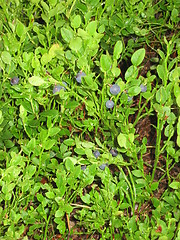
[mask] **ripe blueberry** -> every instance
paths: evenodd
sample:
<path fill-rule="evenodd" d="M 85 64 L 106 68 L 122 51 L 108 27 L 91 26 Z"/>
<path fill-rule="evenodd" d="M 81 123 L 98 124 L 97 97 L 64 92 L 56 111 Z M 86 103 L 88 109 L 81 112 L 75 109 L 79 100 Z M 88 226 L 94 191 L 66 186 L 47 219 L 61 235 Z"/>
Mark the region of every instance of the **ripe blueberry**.
<path fill-rule="evenodd" d="M 13 77 L 11 80 L 11 85 L 17 85 L 19 83 L 19 79 L 16 75 L 16 77 Z"/>
<path fill-rule="evenodd" d="M 84 170 L 86 169 L 86 165 L 82 165 L 81 168 L 81 170 L 85 171 Z"/>
<path fill-rule="evenodd" d="M 141 91 L 142 92 L 146 92 L 147 90 L 147 86 L 142 84 L 140 85 Z"/>
<path fill-rule="evenodd" d="M 114 106 L 114 102 L 112 100 L 108 100 L 106 103 L 106 107 L 109 109 L 112 109 Z"/>
<path fill-rule="evenodd" d="M 77 82 L 80 83 L 81 83 L 81 78 L 87 75 L 83 72 L 81 71 L 75 76 L 77 77 L 75 77 Z"/>
<path fill-rule="evenodd" d="M 93 152 L 93 154 L 97 159 L 100 155 L 100 152 L 97 150 Z"/>
<path fill-rule="evenodd" d="M 98 167 L 102 170 L 106 169 L 104 168 L 108 166 L 107 162 L 106 164 L 103 164 Z"/>
<path fill-rule="evenodd" d="M 66 90 L 64 86 L 58 85 L 56 85 L 53 90 L 53 94 L 57 93 L 58 92 L 62 89 L 65 91 Z M 67 83 L 63 81 L 62 83 L 67 86 Z"/>
<path fill-rule="evenodd" d="M 116 95 L 120 92 L 120 88 L 119 85 L 115 84 L 113 84 L 110 88 L 110 93 L 114 95 Z"/>
<path fill-rule="evenodd" d="M 118 151 L 115 149 L 111 149 L 110 152 L 114 158 L 115 157 L 118 155 Z"/>

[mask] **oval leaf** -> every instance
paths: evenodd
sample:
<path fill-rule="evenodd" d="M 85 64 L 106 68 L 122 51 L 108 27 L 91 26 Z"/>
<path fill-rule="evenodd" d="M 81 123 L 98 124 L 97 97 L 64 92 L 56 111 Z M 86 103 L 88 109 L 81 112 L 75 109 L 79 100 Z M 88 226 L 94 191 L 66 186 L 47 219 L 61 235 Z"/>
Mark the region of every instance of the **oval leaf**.
<path fill-rule="evenodd" d="M 73 31 L 69 29 L 63 27 L 62 29 L 61 27 L 61 33 L 62 37 L 65 41 L 69 43 L 71 40 L 72 38 L 73 40 L 74 35 Z"/>
<path fill-rule="evenodd" d="M 135 66 L 137 66 L 141 64 L 145 56 L 145 50 L 146 49 L 142 48 L 138 50 L 132 55 L 131 60 L 132 64 Z"/>
<path fill-rule="evenodd" d="M 111 57 L 107 55 L 105 55 L 103 54 L 100 59 L 101 70 L 104 72 L 108 71 L 109 70 L 110 70 L 112 64 Z"/>
<path fill-rule="evenodd" d="M 159 90 L 157 91 L 156 96 L 156 101 L 161 104 L 164 104 L 166 102 L 167 98 L 167 94 L 165 88 L 161 86 Z"/>
<path fill-rule="evenodd" d="M 123 46 L 122 41 L 118 40 L 120 41 L 117 41 L 114 47 L 113 58 L 113 59 L 118 60 L 120 57 L 121 51 L 122 53 Z"/>
<path fill-rule="evenodd" d="M 36 86 L 40 86 L 44 84 L 45 84 L 45 83 L 44 79 L 38 76 L 33 76 L 28 79 L 28 80 L 31 85 Z"/>
<path fill-rule="evenodd" d="M 5 51 L 4 50 L 1 54 L 1 57 L 4 63 L 9 64 L 11 63 L 11 56 L 9 52 Z"/>

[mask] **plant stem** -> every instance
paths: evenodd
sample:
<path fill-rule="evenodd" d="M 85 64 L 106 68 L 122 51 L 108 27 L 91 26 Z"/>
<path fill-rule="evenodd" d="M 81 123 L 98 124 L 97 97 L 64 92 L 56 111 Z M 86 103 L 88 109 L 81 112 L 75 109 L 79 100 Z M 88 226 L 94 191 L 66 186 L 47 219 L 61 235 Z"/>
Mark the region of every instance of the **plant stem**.
<path fill-rule="evenodd" d="M 155 173 L 157 166 L 157 165 L 159 158 L 160 152 L 161 154 L 160 148 L 161 136 L 161 132 L 163 124 L 163 120 L 161 120 L 158 116 L 157 123 L 157 129 L 156 127 L 157 134 L 157 138 L 155 150 L 155 159 L 154 166 L 152 174 L 151 183 L 153 182 Z"/>
<path fill-rule="evenodd" d="M 140 110 L 139 108 L 138 114 L 135 121 L 134 120 L 133 127 L 135 127 L 138 122 L 140 117 L 143 110 L 151 99 L 151 98 L 155 97 L 153 95 L 149 98 L 148 98 L 141 108 Z"/>

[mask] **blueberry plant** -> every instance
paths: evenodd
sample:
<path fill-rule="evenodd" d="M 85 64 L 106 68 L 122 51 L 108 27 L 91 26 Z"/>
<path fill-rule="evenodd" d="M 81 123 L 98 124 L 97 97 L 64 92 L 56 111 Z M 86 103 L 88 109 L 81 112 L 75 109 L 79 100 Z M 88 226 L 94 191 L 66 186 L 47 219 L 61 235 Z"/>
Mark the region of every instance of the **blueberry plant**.
<path fill-rule="evenodd" d="M 174 0 L 160 1 L 119 1 L 86 0 L 82 1 L 32 0 L 28 1 L 16 0 L 1 1 L 0 14 L 0 217 L 0 239 L 13 239 L 17 240 L 38 239 L 154 239 L 180 239 L 180 185 L 179 181 L 180 137 L 180 87 L 179 82 L 180 70 L 179 1 Z"/>

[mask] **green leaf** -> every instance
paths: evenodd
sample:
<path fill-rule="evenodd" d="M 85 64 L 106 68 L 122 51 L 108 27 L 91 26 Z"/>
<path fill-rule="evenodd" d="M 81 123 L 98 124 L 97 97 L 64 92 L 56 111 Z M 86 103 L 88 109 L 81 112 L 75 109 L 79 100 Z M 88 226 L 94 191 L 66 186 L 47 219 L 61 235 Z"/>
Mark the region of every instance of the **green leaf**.
<path fill-rule="evenodd" d="M 56 140 L 54 139 L 48 139 L 44 144 L 44 146 L 45 150 L 49 150 L 53 147 L 56 142 Z"/>
<path fill-rule="evenodd" d="M 118 40 L 120 41 L 117 41 L 114 47 L 113 58 L 113 59 L 118 60 L 120 58 L 120 54 L 122 53 L 123 46 L 122 41 Z"/>
<path fill-rule="evenodd" d="M 180 94 L 179 94 L 176 99 L 177 104 L 180 108 Z"/>
<path fill-rule="evenodd" d="M 61 224 L 60 222 L 57 226 L 58 231 L 59 229 L 60 234 L 64 234 L 66 230 L 66 226 L 65 222 L 61 220 Z"/>
<path fill-rule="evenodd" d="M 83 142 L 81 143 L 82 147 L 89 149 L 89 148 L 93 148 L 94 147 L 94 143 L 90 142 Z"/>
<path fill-rule="evenodd" d="M 61 27 L 61 34 L 63 39 L 68 43 L 72 40 L 70 39 L 73 39 L 74 35 L 74 32 L 71 30 L 63 27 L 62 29 Z"/>
<path fill-rule="evenodd" d="M 48 1 L 50 5 L 50 6 L 54 7 L 57 3 L 57 0 L 48 0 Z"/>
<path fill-rule="evenodd" d="M 1 125 L 4 119 L 2 113 L 1 109 L 0 111 L 0 125 Z"/>
<path fill-rule="evenodd" d="M 63 143 L 68 146 L 74 146 L 75 144 L 75 143 L 74 139 L 70 138 L 65 140 L 64 139 Z"/>
<path fill-rule="evenodd" d="M 52 60 L 52 56 L 48 53 L 44 53 L 41 58 L 41 61 L 42 65 L 46 65 L 48 63 Z"/>
<path fill-rule="evenodd" d="M 128 90 L 128 94 L 131 96 L 136 96 L 141 92 L 141 88 L 138 86 L 132 86 L 134 87 L 130 87 Z"/>
<path fill-rule="evenodd" d="M 9 52 L 5 51 L 4 50 L 1 54 L 2 61 L 7 64 L 10 64 L 11 62 L 11 56 Z"/>
<path fill-rule="evenodd" d="M 121 72 L 119 68 L 114 65 L 113 64 L 111 71 L 113 75 L 113 76 L 117 78 L 119 76 Z"/>
<path fill-rule="evenodd" d="M 177 144 L 180 148 L 180 117 L 178 118 L 177 129 Z"/>
<path fill-rule="evenodd" d="M 64 194 L 66 190 L 66 183 L 64 177 L 58 174 L 58 176 L 56 180 L 56 184 L 58 188 L 58 190 L 61 192 L 57 194 L 60 196 L 58 197 L 63 197 Z"/>
<path fill-rule="evenodd" d="M 69 204 L 65 204 L 64 207 L 65 212 L 69 214 L 70 213 L 73 211 L 73 207 Z"/>
<path fill-rule="evenodd" d="M 180 135 L 177 136 L 177 141 L 176 141 L 178 146 L 180 147 Z"/>
<path fill-rule="evenodd" d="M 36 146 L 36 140 L 37 139 L 33 138 L 28 142 L 27 146 L 30 151 L 31 149 L 31 152 L 33 152 Z"/>
<path fill-rule="evenodd" d="M 74 109 L 79 106 L 79 102 L 71 99 L 69 100 L 71 101 L 67 102 L 67 105 L 65 105 L 65 108 L 70 109 Z"/>
<path fill-rule="evenodd" d="M 133 66 L 131 66 L 126 70 L 125 75 L 125 80 L 130 81 L 128 80 L 135 79 L 136 79 L 138 75 L 138 71 L 137 67 L 132 65 Z"/>
<path fill-rule="evenodd" d="M 76 38 L 71 39 L 69 46 L 73 51 L 79 51 L 81 49 L 82 45 L 82 39 L 80 37 L 76 37 Z"/>
<path fill-rule="evenodd" d="M 160 56 L 162 59 L 163 61 L 165 59 L 165 55 L 164 52 L 159 49 L 157 51 Z"/>
<path fill-rule="evenodd" d="M 18 37 L 22 37 L 26 32 L 26 27 L 22 24 L 24 23 L 18 22 L 16 28 L 16 32 L 18 36 Z"/>
<path fill-rule="evenodd" d="M 85 82 L 89 88 L 90 89 L 93 91 L 96 91 L 98 89 L 98 85 L 97 84 L 91 76 L 85 76 L 84 78 Z"/>
<path fill-rule="evenodd" d="M 160 79 L 165 80 L 166 80 L 166 76 L 165 71 L 166 73 L 164 66 L 162 65 L 158 65 L 157 68 L 157 72 Z"/>
<path fill-rule="evenodd" d="M 69 157 L 65 162 L 65 165 L 67 170 L 72 172 L 74 169 L 74 164 Z"/>
<path fill-rule="evenodd" d="M 50 57 L 53 58 L 56 56 L 63 56 L 64 54 L 63 47 L 59 46 L 61 45 L 57 43 L 55 44 L 53 44 L 50 49 L 49 52 Z"/>
<path fill-rule="evenodd" d="M 171 13 L 171 20 L 176 23 L 176 22 L 180 21 L 178 20 L 179 18 L 179 13 L 178 9 L 174 8 Z"/>
<path fill-rule="evenodd" d="M 142 171 L 140 170 L 133 170 L 132 173 L 135 177 L 143 177 Z"/>
<path fill-rule="evenodd" d="M 180 73 L 180 67 L 174 67 L 176 68 L 172 70 L 169 75 L 169 80 L 172 81 L 178 82 L 179 81 Z"/>
<path fill-rule="evenodd" d="M 156 101 L 161 104 L 164 104 L 166 102 L 167 98 L 167 94 L 165 89 L 162 85 L 158 91 L 157 90 L 156 97 Z"/>
<path fill-rule="evenodd" d="M 94 36 L 96 32 L 97 26 L 97 21 L 92 21 L 90 22 L 89 22 L 86 28 L 87 32 L 91 35 Z"/>
<path fill-rule="evenodd" d="M 20 113 L 19 115 L 24 121 L 27 115 L 27 112 L 25 108 L 21 105 L 20 106 Z"/>
<path fill-rule="evenodd" d="M 85 194 L 84 196 L 81 196 L 82 201 L 87 204 L 90 204 L 91 200 L 91 198 L 89 194 Z"/>
<path fill-rule="evenodd" d="M 49 12 L 49 6 L 43 1 L 41 1 L 41 5 L 46 12 Z"/>
<path fill-rule="evenodd" d="M 40 86 L 46 83 L 43 78 L 42 78 L 38 76 L 33 76 L 28 79 L 28 80 L 31 85 L 36 86 Z"/>
<path fill-rule="evenodd" d="M 37 200 L 40 202 L 43 202 L 44 198 L 42 194 L 37 193 L 36 198 L 37 196 Z"/>
<path fill-rule="evenodd" d="M 55 213 L 55 218 L 62 218 L 60 217 L 64 216 L 64 209 L 58 209 Z"/>
<path fill-rule="evenodd" d="M 71 22 L 71 26 L 74 28 L 79 28 L 81 24 L 81 16 L 79 15 L 75 15 L 77 16 L 73 16 Z"/>
<path fill-rule="evenodd" d="M 49 133 L 50 138 L 51 137 L 57 135 L 59 133 L 60 129 L 59 127 L 52 127 L 54 128 L 50 128 L 48 133 Z"/>
<path fill-rule="evenodd" d="M 28 178 L 30 178 L 35 174 L 36 170 L 36 166 L 32 165 L 28 165 L 26 168 L 26 174 Z"/>
<path fill-rule="evenodd" d="M 145 50 L 146 49 L 142 48 L 138 50 L 132 55 L 131 60 L 132 64 L 135 66 L 139 66 L 142 62 L 145 56 Z"/>
<path fill-rule="evenodd" d="M 134 134 L 133 133 L 129 133 L 128 135 L 128 139 L 132 144 L 134 141 Z"/>
<path fill-rule="evenodd" d="M 157 190 L 157 189 L 159 185 L 159 183 L 157 182 L 153 182 L 151 185 L 151 190 L 153 191 Z"/>
<path fill-rule="evenodd" d="M 54 199 L 55 197 L 55 196 L 54 192 L 50 191 L 52 192 L 46 192 L 45 195 L 50 199 Z"/>
<path fill-rule="evenodd" d="M 58 114 L 59 116 L 59 114 L 58 110 L 52 109 L 51 110 L 47 110 L 42 112 L 41 113 L 40 115 L 44 117 L 49 117 L 47 116 L 52 117 L 56 117 Z"/>
<path fill-rule="evenodd" d="M 108 72 L 106 71 L 110 70 L 112 63 L 111 57 L 108 55 L 106 55 L 102 54 L 100 59 L 100 63 L 101 69 L 103 72 Z"/>
<path fill-rule="evenodd" d="M 123 203 L 120 205 L 120 209 L 126 209 L 130 207 L 131 206 L 127 203 Z"/>
<path fill-rule="evenodd" d="M 127 138 L 125 134 L 120 133 L 117 138 L 118 143 L 120 147 L 128 148 L 127 147 Z"/>

